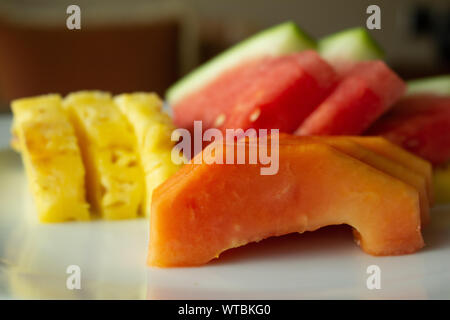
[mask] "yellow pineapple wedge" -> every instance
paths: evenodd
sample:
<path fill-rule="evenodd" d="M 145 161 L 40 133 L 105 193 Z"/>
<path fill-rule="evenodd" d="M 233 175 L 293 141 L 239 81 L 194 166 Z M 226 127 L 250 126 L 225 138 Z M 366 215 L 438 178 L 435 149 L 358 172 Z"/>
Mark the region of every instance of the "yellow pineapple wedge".
<path fill-rule="evenodd" d="M 179 169 L 180 165 L 173 162 L 171 158 L 172 149 L 174 144 L 171 140 L 171 134 L 175 128 L 170 118 L 167 114 L 162 112 L 162 102 L 156 94 L 150 93 L 135 93 L 116 96 L 114 100 L 133 128 L 139 150 L 140 162 L 145 174 L 145 196 L 143 202 L 143 211 L 148 217 L 151 207 L 151 199 L 153 190 Z"/>
<path fill-rule="evenodd" d="M 63 100 L 63 106 L 68 110 L 70 118 L 74 126 L 79 142 L 87 174 L 86 186 L 88 199 L 96 212 L 106 219 L 120 219 L 135 218 L 138 214 L 138 210 L 142 200 L 143 190 L 143 174 L 139 164 L 138 156 L 136 150 L 135 140 L 132 129 L 111 98 L 110 94 L 98 91 L 82 91 L 70 94 Z"/>
<path fill-rule="evenodd" d="M 20 144 L 18 136 L 18 130 L 15 117 L 14 117 L 12 122 L 11 131 L 11 135 L 12 137 L 10 142 L 10 146 L 11 146 L 13 150 L 20 153 Z"/>
<path fill-rule="evenodd" d="M 74 130 L 62 106 L 60 95 L 46 95 L 12 101 L 12 109 L 14 116 L 13 132 L 15 136 L 14 143 L 16 150 L 20 150 L 38 214 L 40 222 L 61 222 L 71 220 L 89 220 L 89 207 L 85 200 L 85 173 L 80 152 Z"/>

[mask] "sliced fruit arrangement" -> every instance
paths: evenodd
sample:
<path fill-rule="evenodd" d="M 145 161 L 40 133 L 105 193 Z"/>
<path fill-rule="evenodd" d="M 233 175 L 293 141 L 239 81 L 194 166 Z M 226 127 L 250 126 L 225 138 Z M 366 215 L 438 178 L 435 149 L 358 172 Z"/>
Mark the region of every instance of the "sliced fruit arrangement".
<path fill-rule="evenodd" d="M 274 175 L 260 175 L 260 164 L 217 165 L 210 160 L 200 164 L 189 163 L 155 190 L 153 197 L 148 258 L 148 265 L 163 267 L 201 265 L 219 256 L 223 251 L 267 238 L 295 232 L 313 231 L 328 225 L 349 224 L 354 228 L 356 239 L 364 251 L 373 255 L 393 255 L 411 253 L 421 249 L 424 244 L 421 232 L 421 211 L 418 189 L 398 178 L 392 176 L 331 146 L 332 142 L 322 142 L 320 138 L 298 137 L 287 137 L 282 134 L 279 138 L 279 172 Z M 220 144 L 224 155 L 231 151 L 236 156 L 234 144 Z M 264 144 L 246 142 L 245 147 L 251 152 L 252 148 L 264 148 Z M 202 157 L 219 157 L 221 152 L 212 153 L 205 151 Z M 210 147 L 218 148 L 215 141 Z M 353 150 L 363 150 L 353 146 Z"/>
<path fill-rule="evenodd" d="M 203 128 L 236 129 L 275 129 L 295 135 L 280 134 L 279 171 L 274 177 L 259 175 L 259 165 L 216 165 L 204 159 L 218 157 L 236 147 L 225 144 L 219 152 L 215 149 L 220 142 L 214 142 L 208 146 L 187 165 L 155 190 L 152 205 L 148 264 L 160 266 L 182 266 L 203 264 L 218 256 L 224 250 L 269 237 L 294 232 L 311 231 L 330 224 L 350 224 L 356 229 L 355 234 L 365 251 L 375 255 L 388 255 L 414 252 L 424 246 L 419 230 L 430 221 L 430 207 L 434 202 L 433 186 L 450 185 L 442 169 L 438 179 L 434 178 L 430 160 L 434 163 L 438 154 L 432 144 L 425 143 L 430 150 L 428 156 L 393 139 L 388 140 L 380 136 L 356 136 L 371 132 L 377 123 L 396 115 L 399 104 L 403 103 L 407 87 L 404 81 L 382 61 L 383 51 L 364 28 L 353 28 L 319 39 L 317 52 L 304 47 L 293 52 L 278 52 L 275 56 L 264 49 L 254 55 L 242 54 L 238 51 L 227 51 L 222 56 L 233 56 L 235 63 L 222 63 L 220 58 L 212 60 L 219 68 L 206 64 L 183 79 L 168 91 L 167 99 L 172 108 L 176 125 L 191 130 L 196 119 L 202 121 Z M 420 120 L 413 120 L 411 126 L 419 126 L 427 114 L 438 114 L 444 119 L 449 108 L 431 107 L 428 99 L 426 112 L 421 113 Z M 408 95 L 437 85 L 436 80 L 409 83 Z M 434 142 L 445 150 L 439 154 L 439 162 L 443 163 L 450 146 L 446 141 L 450 135 L 445 131 L 445 137 L 436 138 Z M 440 101 L 445 101 L 446 87 L 441 77 L 439 87 Z M 402 118 L 391 127 L 395 130 L 407 125 Z M 274 41 L 262 32 L 259 41 Z M 236 46 L 245 51 L 248 41 Z M 195 164 L 196 159 L 205 160 L 202 164 Z M 411 108 L 405 114 L 414 113 L 416 108 Z M 256 147 L 246 141 L 249 149 Z M 450 126 L 441 118 L 442 125 Z"/>
<path fill-rule="evenodd" d="M 14 116 L 13 132 L 15 136 L 14 141 L 17 149 L 21 151 L 32 194 L 40 222 L 59 222 L 69 220 L 88 220 L 90 216 L 87 203 L 85 199 L 85 173 L 80 152 L 74 130 L 62 107 L 61 97 L 57 95 L 47 95 L 38 97 L 20 99 L 12 102 L 12 109 Z"/>
<path fill-rule="evenodd" d="M 84 220 L 89 218 L 88 201 L 95 213 L 106 219 L 121 219 L 138 217 L 140 211 L 149 212 L 152 190 L 179 168 L 172 163 L 170 151 L 173 145 L 169 136 L 174 127 L 168 116 L 161 111 L 161 102 L 156 95 L 141 93 L 117 96 L 115 102 L 109 93 L 97 91 L 83 91 L 70 94 L 63 100 L 57 95 L 46 96 L 17 100 L 11 104 L 14 113 L 13 134 L 13 146 L 22 153 L 41 222 L 56 222 L 70 220 Z"/>
<path fill-rule="evenodd" d="M 58 184 L 77 190 L 75 213 L 64 216 L 38 205 L 43 221 L 79 219 L 89 218 L 88 202 L 103 217 L 109 219 L 134 218 L 140 213 L 150 215 L 149 265 L 162 267 L 201 265 L 219 256 L 223 251 L 273 236 L 316 230 L 329 225 L 347 224 L 353 227 L 356 241 L 365 252 L 374 255 L 397 255 L 415 252 L 425 245 L 420 231 L 430 221 L 430 208 L 434 200 L 433 185 L 437 187 L 437 199 L 449 197 L 450 176 L 445 166 L 450 159 L 450 107 L 445 78 L 420 80 L 409 84 L 408 95 L 404 81 L 381 60 L 383 53 L 365 29 L 354 28 L 320 39 L 318 45 L 294 23 L 287 22 L 262 32 L 233 47 L 187 75 L 168 90 L 166 99 L 173 111 L 174 125 L 168 115 L 162 112 L 162 102 L 155 94 L 143 93 L 124 94 L 114 97 L 105 92 L 86 91 L 70 94 L 61 102 L 60 96 L 47 96 L 14 102 L 13 147 L 22 153 L 29 177 L 36 186 L 45 186 L 44 191 L 34 191 L 37 202 L 50 198 L 58 205 L 65 193 L 48 192 L 47 182 L 36 181 L 34 167 L 46 172 L 36 154 L 54 157 L 52 151 L 66 145 L 58 139 L 71 141 L 71 152 L 61 151 L 55 158 L 55 177 L 61 172 L 63 181 Z M 190 162 L 182 167 L 172 162 L 173 157 L 184 158 L 175 151 L 171 137 L 176 126 L 192 131 L 195 120 L 201 120 L 203 129 L 216 128 L 219 134 L 228 129 L 279 129 L 281 135 L 246 138 L 236 145 L 214 141 Z M 266 139 L 271 143 L 277 141 L 277 174 L 261 175 L 264 161 L 248 164 L 237 161 L 236 148 L 247 148 L 246 157 L 274 152 L 260 142 Z M 232 154 L 236 164 L 214 163 L 219 157 Z M 27 134 L 39 141 L 39 149 L 28 142 Z M 434 95 L 424 93 L 432 87 L 438 88 Z M 441 168 L 433 175 L 431 162 Z"/>
<path fill-rule="evenodd" d="M 332 64 L 332 67 L 311 50 L 303 55 L 297 52 L 309 49 L 315 49 L 315 43 L 291 21 L 262 32 L 242 42 L 201 66 L 180 80 L 167 91 L 166 99 L 172 107 L 175 125 L 192 131 L 194 120 L 201 120 L 205 130 L 212 127 L 229 128 L 277 128 L 284 132 L 291 133 L 300 126 L 305 119 L 331 92 L 342 73 L 359 62 L 382 58 L 382 53 L 379 47 L 364 28 L 349 29 L 320 40 L 318 53 Z M 371 109 L 374 116 L 361 119 L 367 123 L 391 106 L 390 104 L 379 106 L 376 100 L 395 92 L 403 93 L 392 78 L 393 71 L 381 73 L 383 67 L 378 67 L 378 78 L 372 79 L 369 88 L 375 91 L 374 95 L 379 95 L 378 89 L 383 90 L 382 86 L 373 84 L 380 80 L 393 81 L 394 88 L 385 93 L 380 97 L 368 98 L 368 102 L 376 105 Z M 352 92 L 352 83 L 347 83 L 345 96 Z M 361 72 L 373 70 L 360 66 Z M 359 93 L 364 92 L 362 88 Z"/>
<path fill-rule="evenodd" d="M 313 54 L 314 46 L 302 45 L 294 51 L 278 51 L 274 55 L 272 50 L 261 46 L 257 54 L 247 54 L 254 49 L 249 39 L 237 45 L 238 50 L 233 49 L 225 52 L 210 63 L 221 67 L 211 67 L 208 63 L 183 78 L 168 91 L 167 99 L 172 108 L 176 126 L 192 130 L 194 120 L 201 120 L 204 130 L 213 127 L 221 129 L 278 129 L 282 132 L 304 135 L 382 135 L 402 147 L 430 161 L 436 166 L 448 166 L 448 153 L 450 149 L 448 142 L 447 108 L 436 107 L 436 103 L 443 106 L 450 95 L 450 75 L 408 81 L 407 86 L 402 79 L 381 60 L 385 54 L 365 28 L 351 28 L 319 39 L 316 51 L 324 60 Z M 298 29 L 291 21 L 257 35 L 259 43 L 279 45 L 274 39 Z M 418 97 L 418 93 L 439 95 L 440 97 L 426 98 Z M 222 63 L 224 57 L 233 57 L 234 63 Z M 174 94 L 182 91 L 189 87 L 188 94 Z M 304 41 L 297 40 L 302 43 L 315 43 L 302 37 Z M 432 181 L 427 179 L 427 188 L 431 189 Z M 405 103 L 410 106 L 401 108 Z"/>

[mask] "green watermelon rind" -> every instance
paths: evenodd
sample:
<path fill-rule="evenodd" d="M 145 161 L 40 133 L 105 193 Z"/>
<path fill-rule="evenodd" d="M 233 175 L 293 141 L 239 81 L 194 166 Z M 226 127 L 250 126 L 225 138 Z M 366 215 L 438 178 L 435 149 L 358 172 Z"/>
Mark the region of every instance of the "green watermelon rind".
<path fill-rule="evenodd" d="M 411 80 L 407 82 L 407 94 L 427 93 L 443 95 L 450 95 L 450 74 L 446 74 L 448 75 L 443 75 L 439 76 L 423 78 L 419 79 Z"/>
<path fill-rule="evenodd" d="M 323 58 L 329 61 L 341 60 L 350 61 L 359 61 L 380 59 L 384 59 L 384 51 L 374 38 L 370 34 L 366 29 L 359 27 L 348 29 L 327 36 L 320 39 L 318 43 L 319 52 Z"/>
<path fill-rule="evenodd" d="M 244 40 L 228 49 L 197 68 L 178 81 L 167 90 L 166 95 L 166 100 L 171 106 L 189 94 L 198 90 L 211 81 L 224 71 L 229 68 L 233 67 L 246 60 L 255 58 L 261 56 L 277 56 L 309 49 L 316 49 L 317 45 L 314 39 L 301 30 L 298 25 L 291 21 L 288 21 L 264 30 Z"/>

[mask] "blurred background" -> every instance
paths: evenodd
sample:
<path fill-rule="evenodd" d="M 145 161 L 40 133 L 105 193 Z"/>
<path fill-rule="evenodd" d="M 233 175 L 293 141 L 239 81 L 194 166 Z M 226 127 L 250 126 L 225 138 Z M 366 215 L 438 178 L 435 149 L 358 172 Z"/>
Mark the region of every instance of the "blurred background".
<path fill-rule="evenodd" d="M 296 21 L 310 36 L 319 37 L 350 27 L 365 26 L 367 16 L 366 9 L 369 4 L 377 4 L 381 9 L 381 30 L 370 31 L 386 51 L 386 59 L 393 69 L 406 79 L 424 76 L 450 73 L 450 0 L 429 0 L 425 1 L 407 0 L 384 1 L 346 0 L 316 0 L 312 1 L 292 0 L 225 0 L 221 1 L 199 0 L 128 0 L 124 1 L 112 0 L 0 0 L 0 112 L 9 112 L 9 101 L 20 97 L 53 92 L 65 93 L 76 90 L 89 89 L 107 90 L 116 93 L 141 90 L 157 92 L 162 95 L 171 84 L 188 71 L 233 44 L 262 29 L 287 20 Z M 68 30 L 66 26 L 67 6 L 77 4 L 81 9 L 81 30 Z"/>

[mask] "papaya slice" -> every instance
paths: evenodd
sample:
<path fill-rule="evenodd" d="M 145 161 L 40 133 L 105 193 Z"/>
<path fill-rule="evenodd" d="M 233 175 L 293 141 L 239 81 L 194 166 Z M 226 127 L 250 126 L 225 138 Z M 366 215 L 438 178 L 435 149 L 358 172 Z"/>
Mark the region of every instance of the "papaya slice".
<path fill-rule="evenodd" d="M 423 226 L 429 223 L 430 219 L 430 202 L 428 198 L 426 177 L 415 172 L 390 159 L 370 150 L 362 145 L 358 144 L 352 140 L 353 136 L 310 136 L 312 140 L 325 143 L 352 157 L 364 162 L 381 171 L 395 178 L 399 179 L 412 186 L 418 191 L 421 211 L 421 221 Z M 299 137 L 281 133 L 285 140 L 293 139 L 297 139 Z"/>
<path fill-rule="evenodd" d="M 424 176 L 426 181 L 428 198 L 431 206 L 434 202 L 433 181 L 433 172 L 431 163 L 407 151 L 384 138 L 380 136 L 351 136 L 350 139 L 355 142 L 383 156 L 399 163 L 405 167 L 410 169 Z"/>
<path fill-rule="evenodd" d="M 416 189 L 400 180 L 392 177 L 324 143 L 301 138 L 287 140 L 281 135 L 278 147 L 278 173 L 273 175 L 261 175 L 262 164 L 236 164 L 219 164 L 213 162 L 231 152 L 236 156 L 235 145 L 212 142 L 199 156 L 204 157 L 201 165 L 193 161 L 182 168 L 153 192 L 148 259 L 148 265 L 164 267 L 201 265 L 217 257 L 226 250 L 270 237 L 297 232 L 313 231 L 328 225 L 348 224 L 354 227 L 357 241 L 365 252 L 374 255 L 397 255 L 415 252 L 424 246 L 421 229 L 419 197 Z M 246 141 L 244 145 L 250 155 L 257 148 L 260 154 L 268 151 L 268 147 Z M 209 152 L 207 148 L 213 148 L 217 152 Z"/>
<path fill-rule="evenodd" d="M 430 220 L 430 211 L 425 178 L 421 175 L 414 172 L 389 159 L 361 146 L 345 137 L 324 137 L 323 141 L 336 149 L 370 165 L 377 169 L 386 173 L 395 178 L 399 179 L 412 186 L 418 191 L 420 203 L 421 217 L 422 226 L 427 224 Z"/>

